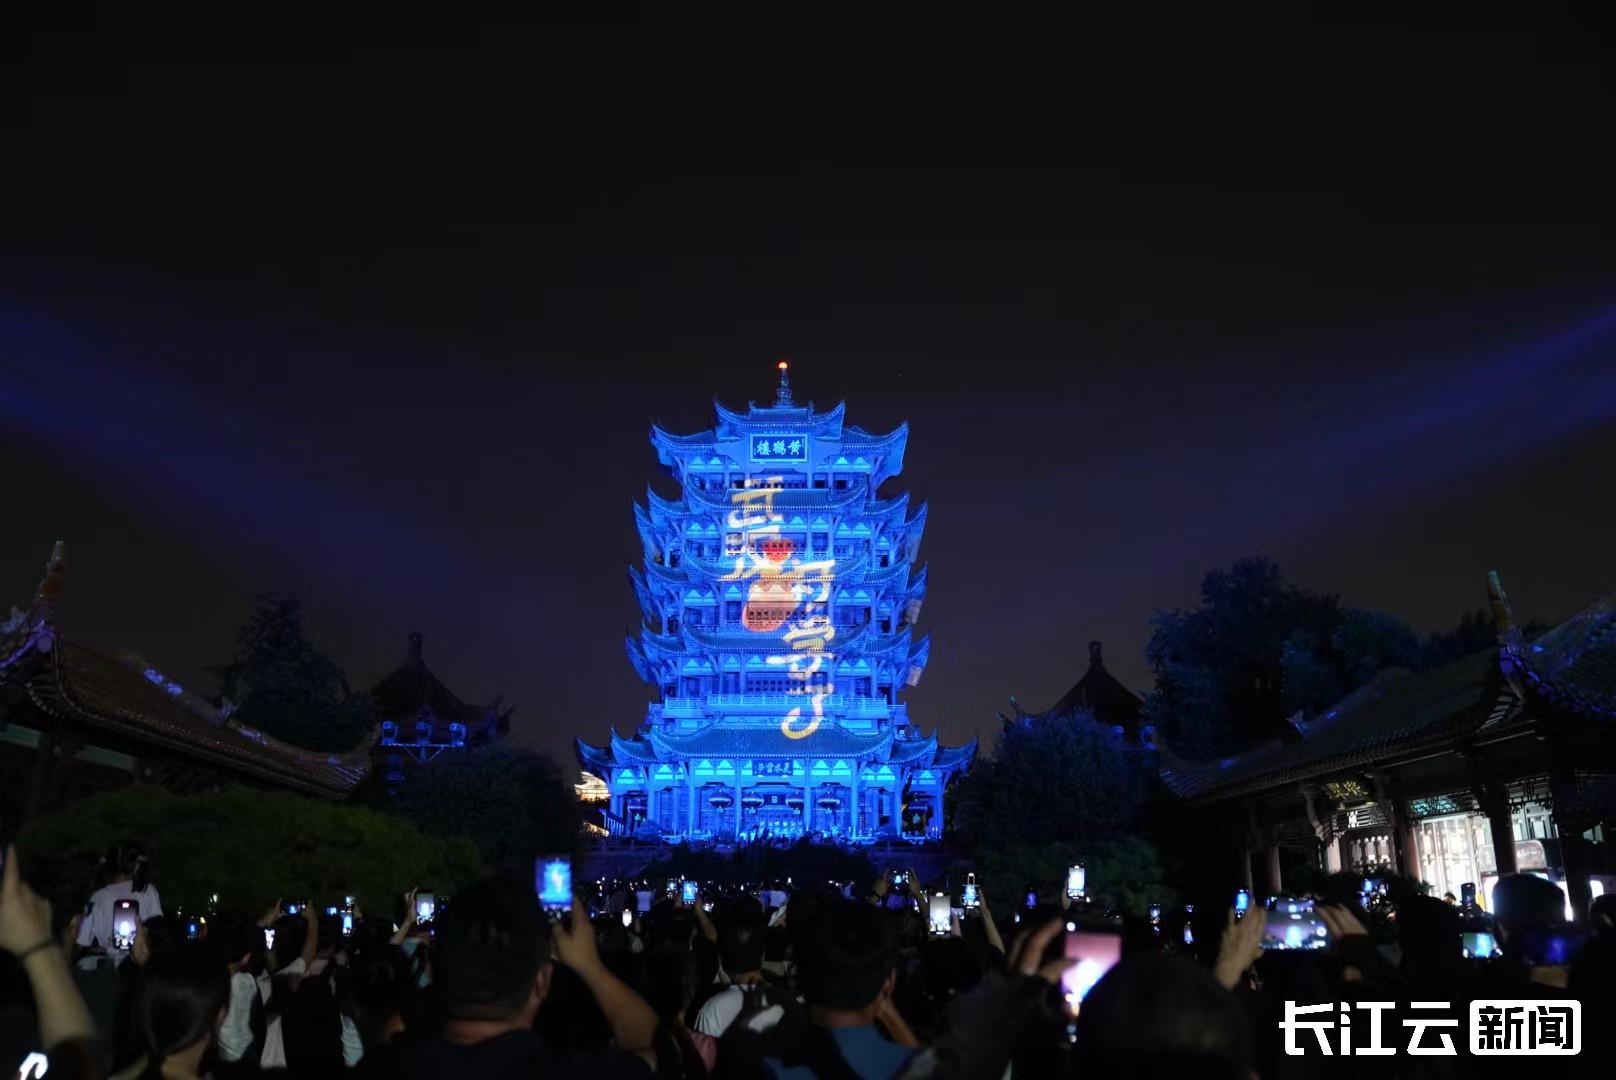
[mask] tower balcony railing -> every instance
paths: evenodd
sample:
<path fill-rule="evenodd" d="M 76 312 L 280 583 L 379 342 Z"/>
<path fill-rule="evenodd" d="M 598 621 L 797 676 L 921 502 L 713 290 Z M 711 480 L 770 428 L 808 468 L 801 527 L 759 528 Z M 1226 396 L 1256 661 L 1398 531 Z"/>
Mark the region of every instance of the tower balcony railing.
<path fill-rule="evenodd" d="M 813 695 L 799 692 L 756 692 L 752 693 L 713 693 L 702 696 L 668 698 L 658 705 L 652 705 L 652 713 L 671 718 L 696 718 L 712 712 L 733 710 L 770 709 L 785 711 L 795 708 L 810 710 L 813 706 Z M 891 704 L 883 698 L 857 695 L 831 694 L 818 698 L 821 710 L 853 716 L 879 716 L 902 711 L 903 706 Z"/>

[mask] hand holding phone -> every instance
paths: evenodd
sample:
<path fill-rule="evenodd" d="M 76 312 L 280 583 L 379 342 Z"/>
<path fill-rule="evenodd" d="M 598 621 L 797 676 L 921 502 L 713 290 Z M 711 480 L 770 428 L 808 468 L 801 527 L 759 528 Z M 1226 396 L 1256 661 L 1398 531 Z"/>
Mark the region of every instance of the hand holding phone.
<path fill-rule="evenodd" d="M 1066 959 L 1078 961 L 1061 974 L 1062 993 L 1070 1015 L 1077 1016 L 1083 1000 L 1098 981 L 1121 960 L 1121 934 L 1094 930 L 1077 930 L 1068 924 L 1064 954 Z"/>
<path fill-rule="evenodd" d="M 434 920 L 436 911 L 436 899 L 433 892 L 417 892 L 414 898 L 416 922 L 420 924 L 430 924 Z"/>

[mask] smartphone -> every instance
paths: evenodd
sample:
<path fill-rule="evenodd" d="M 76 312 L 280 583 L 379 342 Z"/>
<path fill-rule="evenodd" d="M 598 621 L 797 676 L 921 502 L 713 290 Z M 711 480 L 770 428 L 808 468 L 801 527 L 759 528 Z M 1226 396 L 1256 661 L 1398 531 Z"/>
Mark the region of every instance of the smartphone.
<path fill-rule="evenodd" d="M 1078 961 L 1061 975 L 1062 994 L 1070 1014 L 1076 1016 L 1083 1000 L 1098 981 L 1120 961 L 1122 948 L 1121 933 L 1075 929 L 1074 924 L 1068 923 L 1064 951 L 1066 959 Z"/>
<path fill-rule="evenodd" d="M 1476 886 L 1474 882 L 1466 882 L 1461 885 L 1460 894 L 1461 905 L 1468 908 L 1476 906 Z"/>
<path fill-rule="evenodd" d="M 944 893 L 937 893 L 930 896 L 928 911 L 928 930 L 932 935 L 945 936 L 950 932 L 950 926 L 951 906 L 948 895 Z"/>
<path fill-rule="evenodd" d="M 684 904 L 694 904 L 697 898 L 698 890 L 698 886 L 696 882 L 692 881 L 684 881 L 681 886 L 681 899 Z"/>
<path fill-rule="evenodd" d="M 1182 937 L 1184 945 L 1194 945 L 1194 940 L 1192 926 L 1190 922 L 1186 921 L 1183 926 Z"/>
<path fill-rule="evenodd" d="M 680 882 L 676 879 L 668 879 L 666 884 L 665 895 L 669 897 L 677 896 Z"/>
<path fill-rule="evenodd" d="M 1149 919 L 1153 926 L 1159 926 L 1162 918 L 1162 906 L 1159 904 L 1151 904 L 1147 907 Z"/>
<path fill-rule="evenodd" d="M 415 899 L 416 917 L 416 922 L 420 924 L 428 924 L 432 922 L 436 913 L 436 900 L 433 892 L 418 892 Z"/>
<path fill-rule="evenodd" d="M 354 929 L 354 917 L 352 911 L 345 910 L 341 914 L 341 932 L 344 937 L 352 936 Z"/>
<path fill-rule="evenodd" d="M 1461 946 L 1464 957 L 1472 959 L 1487 959 L 1499 953 L 1494 935 L 1489 932 L 1461 932 Z"/>
<path fill-rule="evenodd" d="M 974 882 L 974 874 L 969 876 L 963 887 L 962 906 L 967 909 L 979 908 L 980 904 L 977 884 Z"/>
<path fill-rule="evenodd" d="M 335 917 L 339 912 L 339 908 L 335 905 L 329 905 L 324 910 L 324 914 L 329 917 Z"/>
<path fill-rule="evenodd" d="M 132 947 L 139 919 L 137 901 L 126 898 L 117 900 L 114 905 L 113 920 L 113 945 L 116 950 L 128 951 Z"/>
<path fill-rule="evenodd" d="M 622 925 L 626 928 L 632 927 L 634 913 L 630 909 L 625 908 L 621 914 Z"/>
<path fill-rule="evenodd" d="M 1234 900 L 1234 909 L 1237 920 L 1243 917 L 1250 907 L 1250 892 L 1244 888 L 1237 890 Z"/>
<path fill-rule="evenodd" d="M 348 908 L 354 907 L 355 898 L 351 895 L 344 895 L 344 906 Z"/>
<path fill-rule="evenodd" d="M 891 874 L 891 884 L 894 886 L 900 886 L 907 883 L 907 876 L 905 872 L 901 871 L 893 871 Z"/>
<path fill-rule="evenodd" d="M 187 918 L 185 926 L 186 936 L 188 940 L 200 940 L 202 931 L 202 923 L 198 917 L 194 916 Z"/>
<path fill-rule="evenodd" d="M 274 927 L 264 927 L 263 931 L 265 947 L 266 950 L 273 950 L 276 933 Z"/>
<path fill-rule="evenodd" d="M 1274 950 L 1308 950 L 1325 948 L 1329 944 L 1328 927 L 1314 913 L 1312 900 L 1301 900 L 1279 897 L 1266 909 L 1263 948 Z"/>
<path fill-rule="evenodd" d="M 712 901 L 704 901 L 702 904 L 703 911 L 706 913 L 711 913 L 714 906 Z"/>
<path fill-rule="evenodd" d="M 1086 886 L 1086 870 L 1083 863 L 1069 865 L 1066 880 L 1066 895 L 1072 899 L 1080 899 L 1084 897 Z"/>
<path fill-rule="evenodd" d="M 285 913 L 288 915 L 300 915 L 307 907 L 309 903 L 305 902 L 298 902 L 288 903 L 285 907 Z"/>
<path fill-rule="evenodd" d="M 1036 908 L 1038 899 L 1036 889 L 1030 889 L 1025 893 L 1024 906 L 1029 909 Z"/>
<path fill-rule="evenodd" d="M 647 888 L 635 890 L 636 904 L 637 911 L 643 914 L 650 910 L 653 897 L 652 892 Z"/>
<path fill-rule="evenodd" d="M 541 856 L 535 859 L 535 888 L 541 906 L 545 911 L 562 912 L 571 910 L 573 899 L 573 883 L 571 858 L 567 856 Z"/>

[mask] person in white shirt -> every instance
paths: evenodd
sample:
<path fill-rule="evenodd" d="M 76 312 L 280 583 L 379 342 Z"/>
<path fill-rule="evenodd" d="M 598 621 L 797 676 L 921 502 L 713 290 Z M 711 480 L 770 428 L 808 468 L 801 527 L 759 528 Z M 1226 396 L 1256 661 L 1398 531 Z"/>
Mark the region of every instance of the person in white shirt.
<path fill-rule="evenodd" d="M 765 951 L 766 928 L 758 922 L 740 921 L 725 926 L 720 934 L 719 946 L 722 969 L 728 974 L 730 985 L 707 1000 L 700 1010 L 692 1027 L 697 1031 L 716 1039 L 721 1038 L 747 1007 L 748 1001 L 761 994 L 765 985 L 761 969 Z M 758 1002 L 758 1007 L 747 1021 L 750 1030 L 760 1033 L 779 1024 L 785 1014 L 783 1005 Z"/>
<path fill-rule="evenodd" d="M 85 948 L 98 944 L 116 964 L 128 955 L 128 950 L 116 948 L 114 940 L 114 917 L 117 901 L 127 899 L 135 901 L 138 918 L 142 923 L 163 913 L 157 888 L 150 880 L 150 865 L 144 854 L 134 847 L 115 853 L 108 861 L 114 866 L 115 880 L 91 894 L 88 911 L 81 923 L 76 944 Z"/>

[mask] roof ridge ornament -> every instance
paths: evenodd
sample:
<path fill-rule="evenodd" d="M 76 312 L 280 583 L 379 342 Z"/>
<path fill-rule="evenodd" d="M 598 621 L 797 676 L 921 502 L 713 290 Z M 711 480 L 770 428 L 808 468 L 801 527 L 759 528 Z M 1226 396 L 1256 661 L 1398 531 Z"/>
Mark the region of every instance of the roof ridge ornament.
<path fill-rule="evenodd" d="M 786 408 L 793 407 L 793 398 L 789 380 L 789 362 L 783 359 L 778 362 L 779 380 L 776 399 L 774 404 L 776 408 Z"/>
<path fill-rule="evenodd" d="M 28 619 L 35 624 L 53 621 L 55 613 L 55 601 L 63 586 L 66 567 L 66 555 L 65 542 L 58 540 L 53 545 L 51 554 L 44 569 L 44 574 L 35 594 Z"/>

